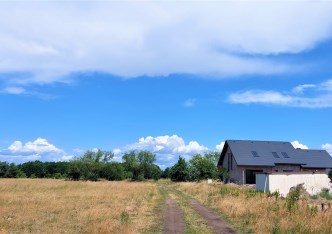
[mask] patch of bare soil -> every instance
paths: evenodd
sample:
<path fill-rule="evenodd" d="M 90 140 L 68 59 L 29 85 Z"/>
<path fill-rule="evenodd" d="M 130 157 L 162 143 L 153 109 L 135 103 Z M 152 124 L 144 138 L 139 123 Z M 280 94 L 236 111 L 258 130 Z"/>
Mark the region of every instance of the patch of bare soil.
<path fill-rule="evenodd" d="M 164 226 L 164 233 L 167 234 L 174 234 L 183 233 L 185 229 L 185 225 L 182 212 L 175 200 L 168 198 L 167 198 L 165 202 L 166 208 L 166 214 Z"/>
<path fill-rule="evenodd" d="M 220 219 L 219 215 L 215 212 L 203 206 L 198 202 L 197 201 L 192 199 L 189 202 L 192 208 L 198 213 L 207 221 L 209 226 L 213 228 L 214 232 L 220 234 L 233 234 L 238 233 L 233 229 L 226 223 Z"/>

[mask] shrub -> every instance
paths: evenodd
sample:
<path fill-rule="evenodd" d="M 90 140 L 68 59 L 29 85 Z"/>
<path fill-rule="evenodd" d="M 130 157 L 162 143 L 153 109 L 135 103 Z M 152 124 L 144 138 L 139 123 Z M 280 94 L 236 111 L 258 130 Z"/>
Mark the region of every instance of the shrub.
<path fill-rule="evenodd" d="M 102 168 L 101 176 L 104 178 L 108 180 L 121 180 L 125 179 L 126 175 L 123 165 L 121 163 L 117 163 L 113 162 L 115 163 L 109 163 L 105 164 Z"/>
<path fill-rule="evenodd" d="M 311 195 L 310 198 L 314 200 L 317 200 L 318 198 L 318 196 L 316 195 Z"/>
<path fill-rule="evenodd" d="M 301 194 L 302 184 L 298 185 L 294 188 L 291 188 L 291 190 L 288 195 L 286 199 L 286 206 L 288 211 L 289 211 L 293 210 L 296 205 L 296 203 L 299 199 Z"/>
<path fill-rule="evenodd" d="M 319 195 L 323 198 L 327 199 L 328 200 L 332 200 L 332 196 L 329 192 L 329 189 L 327 188 L 323 188 L 320 193 Z"/>

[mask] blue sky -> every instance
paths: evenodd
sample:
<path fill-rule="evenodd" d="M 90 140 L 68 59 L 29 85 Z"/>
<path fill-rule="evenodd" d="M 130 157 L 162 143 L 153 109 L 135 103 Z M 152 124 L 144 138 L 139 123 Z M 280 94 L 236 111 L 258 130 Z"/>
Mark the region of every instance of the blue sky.
<path fill-rule="evenodd" d="M 167 2 L 163 1 L 123 2 L 37 2 L 8 2 L 0 2 L 0 161 L 21 162 L 32 160 L 68 160 L 75 155 L 81 155 L 85 150 L 98 148 L 115 151 L 115 160 L 119 161 L 123 153 L 132 149 L 149 150 L 157 154 L 157 163 L 164 168 L 173 164 L 181 154 L 189 159 L 193 154 L 220 149 L 226 139 L 280 140 L 293 142 L 296 147 L 325 149 L 332 153 L 332 69 L 332 2 L 324 1 L 275 1 Z"/>

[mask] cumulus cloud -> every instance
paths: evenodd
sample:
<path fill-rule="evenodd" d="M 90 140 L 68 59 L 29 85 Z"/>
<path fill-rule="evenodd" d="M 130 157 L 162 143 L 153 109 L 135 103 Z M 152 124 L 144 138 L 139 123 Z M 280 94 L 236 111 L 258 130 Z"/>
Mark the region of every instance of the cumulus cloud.
<path fill-rule="evenodd" d="M 139 141 L 128 146 L 127 145 L 128 149 L 135 150 L 148 150 L 155 153 L 176 154 L 191 154 L 200 153 L 208 150 L 208 148 L 200 144 L 196 141 L 190 141 L 187 145 L 182 138 L 176 135 L 170 136 L 166 135 L 164 136 L 159 136 L 155 137 L 149 136 L 144 138 L 144 137 L 140 138 Z"/>
<path fill-rule="evenodd" d="M 332 13 L 332 1 L 270 1 L 266 2 L 244 1 L 222 1 L 194 2 L 140 1 L 136 2 L 104 1 L 67 2 L 63 5 L 53 1 L 43 2 L 0 2 L 0 73 L 11 74 L 24 71 L 26 76 L 6 76 L 6 83 L 11 84 L 25 84 L 32 83 L 45 84 L 55 82 L 68 82 L 68 74 L 79 71 L 99 71 L 127 77 L 166 75 L 174 73 L 207 74 L 229 75 L 281 73 L 293 69 L 295 65 L 290 65 L 261 57 L 241 55 L 276 55 L 284 53 L 299 53 L 315 47 L 318 43 L 331 37 Z"/>
<path fill-rule="evenodd" d="M 182 156 L 188 159 L 194 154 L 207 152 L 210 149 L 200 144 L 196 141 L 190 141 L 189 143 L 185 143 L 184 139 L 176 135 L 169 136 L 168 134 L 163 136 L 159 136 L 155 137 L 149 136 L 140 138 L 137 142 L 128 145 L 120 149 L 114 149 L 113 152 L 115 155 L 115 160 L 119 160 L 122 155 L 126 152 L 132 150 L 146 150 L 156 154 L 157 156 L 157 163 L 160 165 L 172 166 L 178 158 L 178 156 Z"/>
<path fill-rule="evenodd" d="M 326 150 L 332 157 L 332 144 L 328 143 L 327 143 L 325 144 L 324 144 L 320 147 L 322 147 L 322 149 Z"/>
<path fill-rule="evenodd" d="M 0 150 L 0 156 L 2 161 L 6 161 L 19 163 L 27 161 L 41 160 L 42 161 L 65 161 L 69 160 L 73 157 L 67 154 L 62 150 L 53 145 L 43 138 L 38 138 L 35 140 L 24 143 L 20 141 L 15 141 L 6 149 Z"/>
<path fill-rule="evenodd" d="M 223 141 L 221 142 L 219 143 L 221 144 L 216 145 L 216 150 L 219 152 L 221 152 L 224 146 L 225 142 Z"/>
<path fill-rule="evenodd" d="M 310 108 L 332 108 L 332 80 L 328 80 L 322 83 L 306 85 L 300 85 L 294 88 L 295 93 L 285 91 L 283 92 L 271 90 L 250 90 L 242 92 L 237 92 L 229 95 L 228 99 L 230 103 L 241 104 L 249 104 L 253 103 L 258 104 L 269 104 L 276 105 L 293 107 Z M 308 89 L 309 87 L 314 94 L 308 95 L 305 93 L 305 89 Z"/>
<path fill-rule="evenodd" d="M 302 149 L 308 149 L 308 146 L 305 145 L 296 140 L 294 141 L 293 141 L 290 143 L 294 146 L 293 147 L 297 149 L 297 148 Z"/>

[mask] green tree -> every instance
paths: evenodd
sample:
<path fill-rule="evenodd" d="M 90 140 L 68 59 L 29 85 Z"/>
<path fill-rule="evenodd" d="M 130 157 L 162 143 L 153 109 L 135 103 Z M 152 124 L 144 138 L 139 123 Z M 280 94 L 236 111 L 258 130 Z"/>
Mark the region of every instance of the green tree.
<path fill-rule="evenodd" d="M 151 178 L 154 180 L 158 180 L 160 179 L 162 175 L 162 171 L 158 165 L 153 164 L 152 166 L 151 164 Z"/>
<path fill-rule="evenodd" d="M 140 168 L 136 153 L 133 150 L 128 153 L 125 153 L 122 157 L 123 161 L 123 165 L 127 173 L 127 178 L 130 179 L 137 180 L 141 177 L 140 175 L 142 174 Z"/>
<path fill-rule="evenodd" d="M 5 176 L 8 178 L 16 178 L 19 173 L 19 170 L 17 166 L 13 163 L 10 164 Z"/>
<path fill-rule="evenodd" d="M 170 178 L 171 168 L 168 167 L 166 168 L 165 169 L 162 173 L 161 178 L 165 178 L 166 179 Z"/>
<path fill-rule="evenodd" d="M 213 154 L 209 153 L 203 156 L 199 154 L 194 155 L 190 161 L 189 160 L 190 176 L 190 180 L 197 181 L 210 178 L 213 179 L 217 179 L 219 176 L 218 170 L 216 166 L 215 165 L 215 160 L 216 160 Z"/>
<path fill-rule="evenodd" d="M 96 181 L 99 179 L 103 165 L 113 158 L 114 154 L 111 152 L 107 151 L 103 151 L 98 149 L 98 151 L 86 151 L 82 157 L 74 159 L 71 163 L 70 166 L 68 176 L 74 180 L 77 180 L 81 178 L 84 180 Z"/>
<path fill-rule="evenodd" d="M 73 180 L 76 181 L 77 181 L 81 178 L 82 170 L 82 162 L 79 160 L 74 160 L 69 163 L 68 177 Z"/>
<path fill-rule="evenodd" d="M 101 177 L 108 180 L 121 180 L 125 179 L 126 174 L 123 165 L 120 163 L 114 162 L 112 163 L 107 163 L 103 164 L 101 172 Z"/>
<path fill-rule="evenodd" d="M 183 158 L 180 156 L 178 161 L 171 169 L 170 177 L 172 181 L 187 181 L 189 178 L 189 170 L 188 165 L 184 158 Z"/>
<path fill-rule="evenodd" d="M 212 163 L 213 163 L 214 167 L 215 165 L 216 167 L 219 160 L 220 156 L 220 152 L 212 151 L 211 152 L 205 153 L 204 156 L 205 157 Z"/>
<path fill-rule="evenodd" d="M 157 169 L 156 168 L 154 164 L 153 164 L 156 159 L 156 155 L 148 151 L 140 151 L 137 156 L 137 159 L 139 164 L 140 170 L 144 177 L 144 179 L 152 179 L 153 177 L 153 173 L 155 173 Z M 160 169 L 159 166 L 158 168 Z"/>
<path fill-rule="evenodd" d="M 39 178 L 45 178 L 46 176 L 45 164 L 43 162 L 36 160 L 38 161 L 31 162 L 27 162 L 20 165 L 20 170 L 25 173 L 27 177 L 32 178 L 30 177 Z"/>
<path fill-rule="evenodd" d="M 122 158 L 124 167 L 127 172 L 128 178 L 140 181 L 146 179 L 159 179 L 161 175 L 161 171 L 159 167 L 154 164 L 154 162 L 156 159 L 156 155 L 148 151 L 141 151 L 137 152 L 133 151 L 128 152 L 130 153 L 125 153 Z"/>
<path fill-rule="evenodd" d="M 6 162 L 0 162 L 0 178 L 6 178 L 7 172 L 9 169 L 9 164 Z"/>

